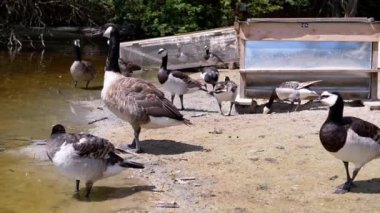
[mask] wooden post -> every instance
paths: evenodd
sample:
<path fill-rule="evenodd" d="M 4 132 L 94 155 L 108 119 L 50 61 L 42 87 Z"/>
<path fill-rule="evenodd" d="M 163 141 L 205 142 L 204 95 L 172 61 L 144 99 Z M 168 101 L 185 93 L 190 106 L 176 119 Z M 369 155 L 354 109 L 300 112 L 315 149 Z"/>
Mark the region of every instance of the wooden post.
<path fill-rule="evenodd" d="M 371 73 L 371 86 L 370 99 L 373 100 L 377 100 L 378 98 L 378 72 L 375 72 Z M 372 42 L 372 49 L 373 47 L 372 54 L 372 69 L 377 71 L 379 63 L 378 62 L 378 58 L 379 42 Z"/>

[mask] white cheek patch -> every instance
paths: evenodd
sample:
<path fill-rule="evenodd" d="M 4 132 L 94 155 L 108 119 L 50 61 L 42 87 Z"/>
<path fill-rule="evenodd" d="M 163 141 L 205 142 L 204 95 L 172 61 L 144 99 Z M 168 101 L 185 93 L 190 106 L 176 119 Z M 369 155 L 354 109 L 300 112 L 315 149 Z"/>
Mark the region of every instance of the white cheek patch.
<path fill-rule="evenodd" d="M 110 28 L 109 26 L 105 32 L 104 32 L 103 36 L 109 38 L 112 30 L 112 29 L 111 25 Z"/>
<path fill-rule="evenodd" d="M 334 94 L 330 93 L 326 91 L 322 93 L 321 96 L 328 96 L 328 97 L 321 99 L 321 101 L 323 104 L 331 107 L 331 106 L 335 105 L 336 102 L 338 98 L 338 96 Z"/>

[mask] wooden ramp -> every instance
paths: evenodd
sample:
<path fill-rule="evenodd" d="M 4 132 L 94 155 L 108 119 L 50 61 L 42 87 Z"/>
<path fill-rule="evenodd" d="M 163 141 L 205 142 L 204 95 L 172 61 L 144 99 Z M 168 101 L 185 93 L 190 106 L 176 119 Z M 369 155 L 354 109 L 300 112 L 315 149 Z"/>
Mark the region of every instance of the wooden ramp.
<path fill-rule="evenodd" d="M 217 65 L 234 62 L 238 62 L 237 41 L 236 32 L 233 27 L 227 27 L 225 28 L 221 28 L 178 35 L 149 39 L 126 42 L 122 42 L 120 46 L 121 48 L 120 56 L 123 60 L 132 62 L 144 68 L 158 68 L 161 62 L 161 58 L 158 54 L 158 50 L 165 47 L 168 51 L 168 68 L 173 69 L 184 69 L 201 67 L 202 66 Z M 210 49 L 210 52 L 214 53 L 217 57 L 211 58 L 208 60 L 204 60 L 205 51 L 204 47 L 207 45 Z"/>

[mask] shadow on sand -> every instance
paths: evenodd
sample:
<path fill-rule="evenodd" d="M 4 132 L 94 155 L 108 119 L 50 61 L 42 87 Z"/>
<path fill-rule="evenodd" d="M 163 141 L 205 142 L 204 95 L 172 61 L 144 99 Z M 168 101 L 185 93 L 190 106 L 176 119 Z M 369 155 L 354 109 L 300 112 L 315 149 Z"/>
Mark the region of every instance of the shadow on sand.
<path fill-rule="evenodd" d="M 90 197 L 89 199 L 84 196 L 85 192 L 85 188 L 81 188 L 79 195 L 74 193 L 73 197 L 79 201 L 83 201 L 87 202 L 89 201 L 94 202 L 98 202 L 115 199 L 119 199 L 124 198 L 143 191 L 154 191 L 155 187 L 155 186 L 150 185 L 146 185 L 127 187 L 116 187 L 98 186 L 94 185 L 91 192 Z"/>
<path fill-rule="evenodd" d="M 145 141 L 141 141 L 141 145 L 143 150 L 144 150 L 144 153 L 158 155 L 173 155 L 196 151 L 202 151 L 203 147 L 201 146 L 188 144 L 171 140 L 143 140 Z"/>
<path fill-rule="evenodd" d="M 197 112 L 212 113 L 219 113 L 219 111 L 208 110 L 202 109 L 187 108 L 183 109 L 185 110 L 181 110 L 179 111 L 190 112 Z"/>
<path fill-rule="evenodd" d="M 380 194 L 380 178 L 372 178 L 374 179 L 366 180 L 362 180 L 354 181 L 354 183 L 356 186 L 357 187 L 352 187 L 350 192 L 353 193 L 357 193 L 376 194 Z"/>
<path fill-rule="evenodd" d="M 89 86 L 88 88 L 82 87 L 81 88 L 81 89 L 88 90 L 102 90 L 103 86 Z"/>

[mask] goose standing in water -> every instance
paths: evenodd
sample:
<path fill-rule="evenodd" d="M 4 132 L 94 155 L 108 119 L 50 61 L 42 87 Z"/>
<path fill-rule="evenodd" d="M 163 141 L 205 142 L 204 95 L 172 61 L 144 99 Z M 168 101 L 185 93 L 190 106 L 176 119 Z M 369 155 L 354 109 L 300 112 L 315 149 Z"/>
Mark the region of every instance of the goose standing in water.
<path fill-rule="evenodd" d="M 88 88 L 89 82 L 95 78 L 96 71 L 94 66 L 89 62 L 81 59 L 80 39 L 75 39 L 74 42 L 75 59 L 70 68 L 70 71 L 73 79 L 75 83 L 74 85 L 76 88 L 78 81 L 86 81 L 86 88 Z"/>
<path fill-rule="evenodd" d="M 228 115 L 229 116 L 231 115 L 231 111 L 236 99 L 238 86 L 237 85 L 235 82 L 231 81 L 229 77 L 227 75 L 224 82 L 218 82 L 216 85 L 213 93 L 215 97 L 216 98 L 220 109 L 220 113 L 223 115 L 224 115 L 222 109 L 222 102 L 229 101 L 230 103 L 230 107 Z"/>
<path fill-rule="evenodd" d="M 167 67 L 168 57 L 168 53 L 166 49 L 162 48 L 158 50 L 158 54 L 162 56 L 162 62 L 158 74 L 158 80 L 163 86 L 171 95 L 171 101 L 173 104 L 175 95 L 179 95 L 180 100 L 181 104 L 181 110 L 184 110 L 183 99 L 183 95 L 187 93 L 193 92 L 198 90 L 202 90 L 207 92 L 207 90 L 203 88 L 206 85 L 199 81 L 192 79 L 187 75 L 179 71 L 175 70 L 168 70 Z"/>
<path fill-rule="evenodd" d="M 51 136 L 47 142 L 47 154 L 49 158 L 62 174 L 72 179 L 76 180 L 76 192 L 79 192 L 80 181 L 85 182 L 86 188 L 86 197 L 89 197 L 94 181 L 115 175 L 127 168 L 145 168 L 142 164 L 130 161 L 127 161 L 116 154 L 124 151 L 117 149 L 108 140 L 89 134 L 74 134 L 66 133 L 65 129 L 62 125 L 58 124 L 52 128 Z"/>
<path fill-rule="evenodd" d="M 315 81 L 310 81 L 304 82 L 292 81 L 284 82 L 274 89 L 272 93 L 268 103 L 266 103 L 263 110 L 264 114 L 270 113 L 271 107 L 275 99 L 277 98 L 283 101 L 287 100 L 291 102 L 291 108 L 296 100 L 299 103 L 294 111 L 296 112 L 301 103 L 301 100 L 314 99 L 318 98 L 319 96 L 316 92 L 310 89 L 310 85 L 311 86 L 319 82 L 321 82 L 321 80 L 317 80 Z"/>
<path fill-rule="evenodd" d="M 134 131 L 134 138 L 132 143 L 127 147 L 134 148 L 137 153 L 142 151 L 139 140 L 139 135 L 142 128 L 160 128 L 183 124 L 189 125 L 190 121 L 183 118 L 183 116 L 171 102 L 165 98 L 164 93 L 159 90 L 153 85 L 141 79 L 128 77 L 121 75 L 118 63 L 120 47 L 119 38 L 119 30 L 113 25 L 108 27 L 103 36 L 109 38 L 109 47 L 104 80 L 104 85 L 101 94 L 102 100 L 113 113 L 120 118 L 130 123 Z"/>
<path fill-rule="evenodd" d="M 208 67 L 203 67 L 201 71 L 201 78 L 207 83 L 212 85 L 212 89 L 214 90 L 215 86 L 218 81 L 219 77 L 219 73 L 218 69 L 214 66 L 206 66 Z M 207 60 L 209 59 L 211 54 L 209 51 L 208 46 L 205 46 L 206 54 L 204 55 L 204 59 Z"/>
<path fill-rule="evenodd" d="M 341 194 L 349 191 L 357 174 L 364 165 L 374 159 L 380 157 L 380 130 L 376 125 L 355 117 L 343 117 L 344 101 L 339 93 L 331 93 L 326 91 L 321 94 L 320 102 L 325 105 L 330 107 L 328 117 L 320 129 L 319 136 L 321 142 L 323 146 L 330 154 L 343 161 L 345 167 L 347 180 L 343 185 L 337 187 L 335 193 Z M 349 162 L 353 163 L 355 166 L 352 177 L 350 176 L 349 169 Z"/>

